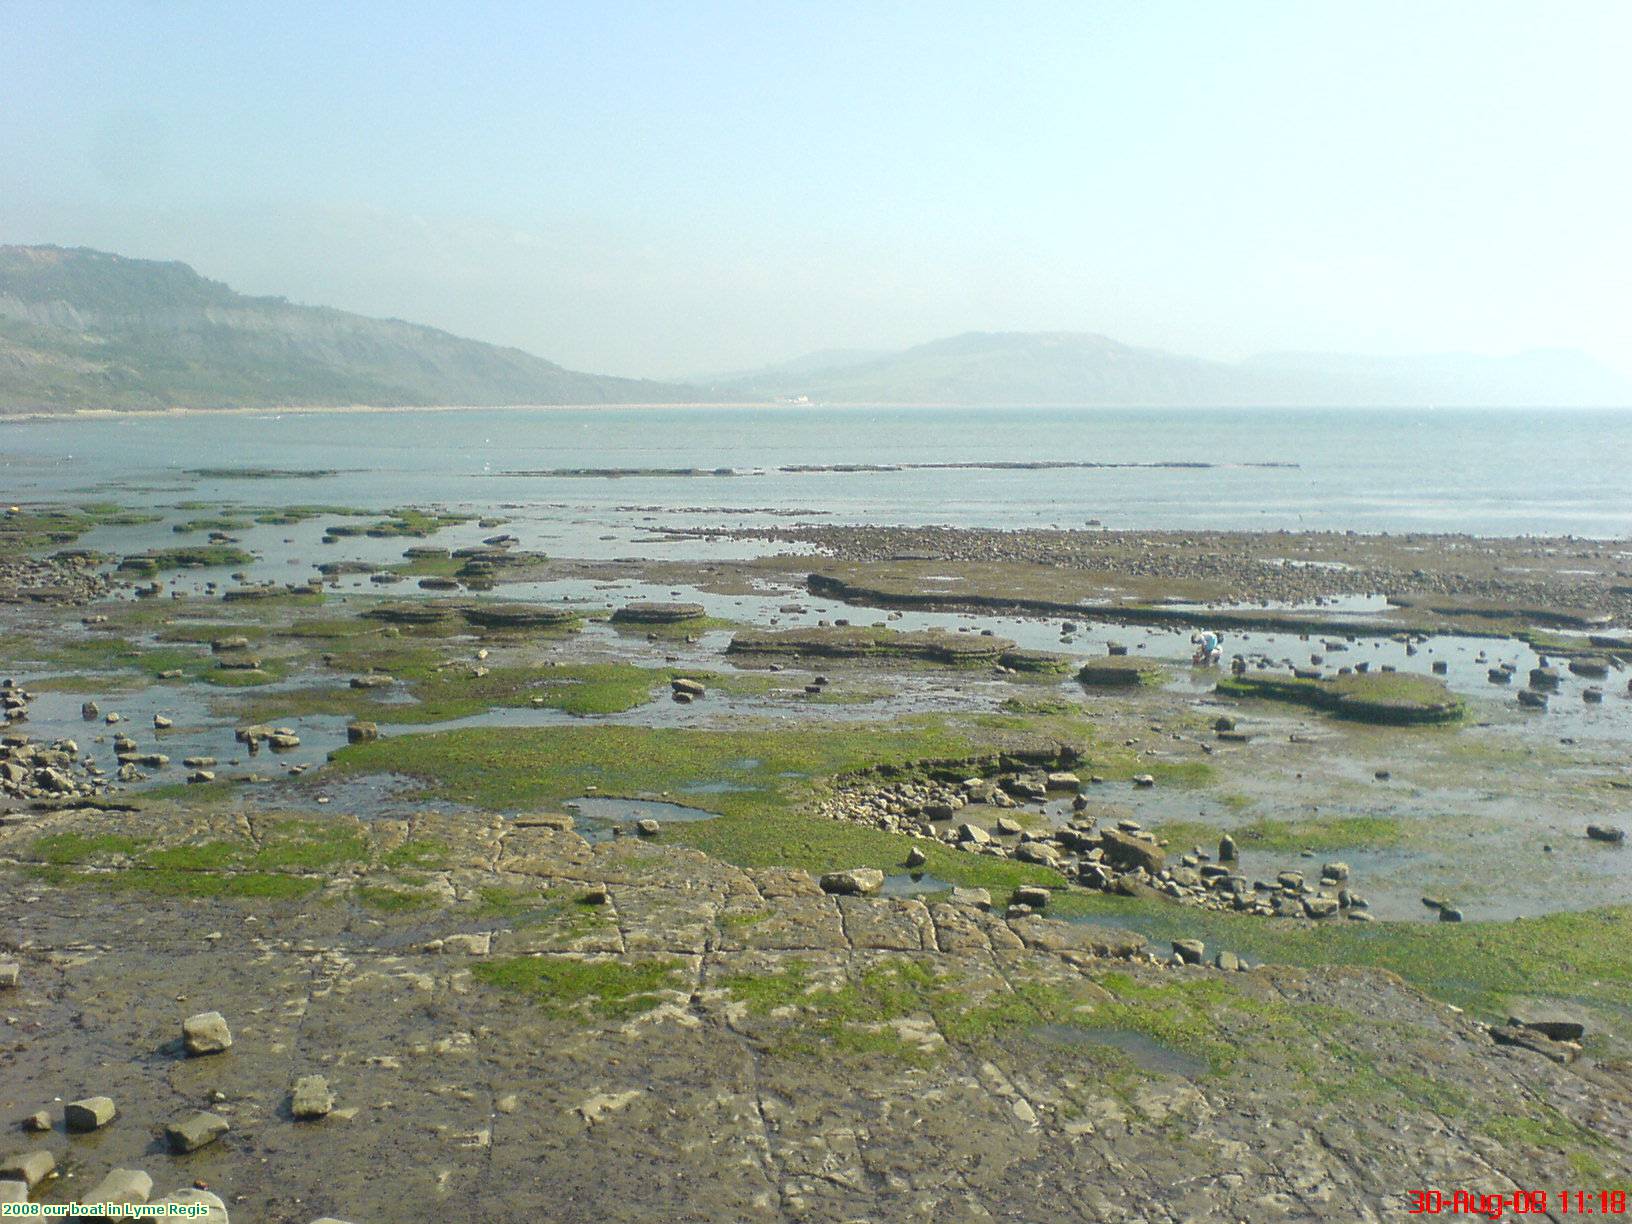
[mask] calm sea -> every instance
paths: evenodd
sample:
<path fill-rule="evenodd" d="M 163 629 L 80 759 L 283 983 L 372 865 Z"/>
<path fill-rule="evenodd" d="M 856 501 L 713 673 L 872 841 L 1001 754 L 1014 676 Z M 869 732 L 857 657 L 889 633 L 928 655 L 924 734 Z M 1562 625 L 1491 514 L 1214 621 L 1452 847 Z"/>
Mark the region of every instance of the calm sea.
<path fill-rule="evenodd" d="M 551 505 L 588 512 L 631 507 L 823 512 L 829 521 L 1000 526 L 1081 526 L 1091 520 L 1123 528 L 1339 529 L 1624 537 L 1632 534 L 1632 411 L 884 409 L 780 408 L 768 409 L 573 409 L 298 413 L 15 422 L 0 425 L 0 494 L 10 501 L 66 500 L 105 495 L 130 505 L 185 496 L 263 504 L 321 502 L 384 507 L 414 503 Z M 1207 467 L 784 473 L 784 465 L 1039 462 L 1212 465 Z M 570 468 L 732 468 L 762 473 L 725 478 L 509 476 L 507 471 Z M 257 481 L 200 479 L 186 473 L 204 467 L 339 468 L 333 478 Z"/>

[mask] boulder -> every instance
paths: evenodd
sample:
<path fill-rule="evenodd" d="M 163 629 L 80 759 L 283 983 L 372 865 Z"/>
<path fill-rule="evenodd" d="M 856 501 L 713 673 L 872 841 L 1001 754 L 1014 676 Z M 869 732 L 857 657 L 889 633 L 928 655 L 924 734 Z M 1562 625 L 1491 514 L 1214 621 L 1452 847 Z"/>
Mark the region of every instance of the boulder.
<path fill-rule="evenodd" d="M 64 1109 L 64 1119 L 68 1131 L 84 1133 L 97 1130 L 111 1122 L 117 1113 L 114 1102 L 106 1096 L 95 1096 L 68 1103 Z"/>
<path fill-rule="evenodd" d="M 1171 941 L 1174 954 L 1184 963 L 1189 964 L 1201 964 L 1205 956 L 1205 945 L 1203 941 L 1194 939 L 1179 939 Z"/>
<path fill-rule="evenodd" d="M 227 1023 L 221 1013 L 212 1011 L 188 1017 L 183 1024 L 183 1040 L 186 1053 L 190 1056 L 200 1056 L 223 1052 L 232 1046 L 233 1038 Z"/>
<path fill-rule="evenodd" d="M 153 1188 L 152 1178 L 145 1171 L 116 1168 L 108 1173 L 90 1190 L 80 1197 L 80 1204 L 128 1204 L 143 1205 L 147 1203 Z"/>
<path fill-rule="evenodd" d="M 349 724 L 346 729 L 348 743 L 356 743 L 372 741 L 378 739 L 379 733 L 377 724 L 370 721 L 357 721 Z"/>
<path fill-rule="evenodd" d="M 1047 842 L 1024 842 L 1017 846 L 1012 853 L 1012 857 L 1018 861 L 1041 866 L 1056 866 L 1058 862 L 1058 851 Z"/>
<path fill-rule="evenodd" d="M 31 1190 L 36 1187 L 56 1169 L 55 1156 L 48 1150 L 40 1149 L 8 1157 L 0 1163 L 0 1179 L 21 1181 Z"/>
<path fill-rule="evenodd" d="M 334 1098 L 325 1078 L 320 1075 L 309 1075 L 298 1078 L 292 1088 L 290 1107 L 292 1116 L 298 1120 L 312 1120 L 327 1116 L 333 1108 Z"/>
<path fill-rule="evenodd" d="M 1493 1026 L 1490 1030 L 1490 1037 L 1496 1044 L 1526 1049 L 1542 1055 L 1559 1064 L 1566 1064 L 1574 1061 L 1580 1051 L 1574 1043 L 1556 1041 L 1538 1031 L 1522 1026 L 1510 1024 L 1506 1026 Z"/>
<path fill-rule="evenodd" d="M 1153 875 L 1158 874 L 1165 865 L 1165 852 L 1153 842 L 1119 829 L 1106 829 L 1101 832 L 1101 845 L 1105 858 L 1114 865 L 1125 868 L 1141 868 Z"/>
<path fill-rule="evenodd" d="M 820 887 L 824 892 L 839 895 L 868 895 L 878 892 L 884 884 L 884 872 L 871 868 L 858 868 L 824 874 L 820 879 Z"/>
<path fill-rule="evenodd" d="M 1551 1010 L 1518 1009 L 1508 1018 L 1509 1025 L 1530 1029 L 1556 1041 L 1580 1041 L 1586 1034 L 1586 1023 L 1579 1017 Z"/>

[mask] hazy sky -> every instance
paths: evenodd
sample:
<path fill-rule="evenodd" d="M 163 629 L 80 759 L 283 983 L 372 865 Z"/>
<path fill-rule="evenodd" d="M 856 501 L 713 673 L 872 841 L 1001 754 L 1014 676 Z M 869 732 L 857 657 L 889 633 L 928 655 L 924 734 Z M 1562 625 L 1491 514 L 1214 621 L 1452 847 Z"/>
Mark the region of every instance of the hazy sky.
<path fill-rule="evenodd" d="M 1219 358 L 1285 348 L 1391 352 L 1581 347 L 1632 371 L 1632 2 L 1178 2 L 706 3 L 142 3 L 0 0 L 0 241 L 53 242 L 184 261 L 243 290 L 422 321 L 596 371 L 657 376 L 755 365 L 823 347 L 893 347 L 967 330 L 1083 330 Z"/>

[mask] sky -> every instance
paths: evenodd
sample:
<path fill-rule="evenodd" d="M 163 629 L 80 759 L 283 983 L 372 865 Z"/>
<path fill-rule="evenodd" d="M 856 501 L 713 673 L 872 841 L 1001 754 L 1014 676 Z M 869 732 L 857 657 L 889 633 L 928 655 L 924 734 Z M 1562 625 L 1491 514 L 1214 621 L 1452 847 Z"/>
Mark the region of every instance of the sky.
<path fill-rule="evenodd" d="M 1348 0 L 789 2 L 369 3 L 0 0 L 0 242 L 48 242 L 186 262 L 242 291 L 423 322 L 597 372 L 662 377 L 750 368 L 821 348 L 892 348 L 971 330 L 1088 331 L 1223 360 L 1282 350 L 1400 353 L 1580 348 L 1632 374 L 1631 3 Z"/>

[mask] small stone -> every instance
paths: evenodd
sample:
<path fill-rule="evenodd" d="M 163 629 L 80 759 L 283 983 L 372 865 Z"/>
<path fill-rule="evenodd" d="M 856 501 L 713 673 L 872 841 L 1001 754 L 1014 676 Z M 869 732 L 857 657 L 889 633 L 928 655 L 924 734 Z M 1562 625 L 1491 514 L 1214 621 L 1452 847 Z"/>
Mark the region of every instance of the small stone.
<path fill-rule="evenodd" d="M 96 702 L 92 701 L 86 701 L 82 703 L 81 712 L 82 719 L 86 721 L 93 721 L 99 716 L 100 712 L 99 708 Z"/>
<path fill-rule="evenodd" d="M 1324 864 L 1321 870 L 1321 876 L 1323 880 L 1338 881 L 1348 880 L 1350 873 L 1350 869 L 1347 863 L 1338 861 Z"/>
<path fill-rule="evenodd" d="M 1229 951 L 1220 951 L 1215 958 L 1214 964 L 1221 970 L 1233 972 L 1242 970 L 1246 967 L 1237 955 Z"/>
<path fill-rule="evenodd" d="M 153 715 L 153 726 L 157 729 L 167 729 L 173 727 L 173 720 L 165 715 L 159 714 Z"/>
<path fill-rule="evenodd" d="M 1028 907 L 1033 910 L 1039 910 L 1046 907 L 1050 899 L 1051 893 L 1047 888 L 1032 886 L 1022 886 L 1014 890 L 1013 897 L 1015 902 Z"/>
<path fill-rule="evenodd" d="M 197 1112 L 177 1123 L 165 1126 L 165 1136 L 170 1151 L 175 1154 L 184 1154 L 192 1152 L 217 1141 L 230 1129 L 228 1122 L 218 1115 L 205 1112 Z"/>
<path fill-rule="evenodd" d="M 820 886 L 824 892 L 839 895 L 867 895 L 878 892 L 883 887 L 884 875 L 881 870 L 870 868 L 858 868 L 845 871 L 827 873 L 820 878 Z"/>
<path fill-rule="evenodd" d="M 658 821 L 652 818 L 642 818 L 636 822 L 636 830 L 642 837 L 654 837 L 658 835 L 661 827 Z"/>
<path fill-rule="evenodd" d="M 69 1131 L 84 1133 L 97 1130 L 111 1122 L 116 1114 L 115 1104 L 109 1097 L 97 1096 L 79 1100 L 66 1105 L 64 1111 L 65 1124 Z"/>
<path fill-rule="evenodd" d="M 227 1050 L 233 1043 L 233 1038 L 227 1023 L 221 1013 L 213 1011 L 195 1015 L 186 1019 L 183 1025 L 183 1038 L 186 1051 L 189 1056 L 199 1056 L 217 1053 Z"/>
<path fill-rule="evenodd" d="M 14 961 L 0 961 L 0 989 L 12 989 L 18 985 L 20 978 L 20 965 Z"/>
<path fill-rule="evenodd" d="M 52 1127 L 50 1114 L 43 1109 L 27 1116 L 22 1122 L 22 1128 L 26 1131 L 33 1133 L 45 1133 L 51 1131 Z"/>
<path fill-rule="evenodd" d="M 291 1115 L 298 1120 L 311 1120 L 327 1116 L 333 1108 L 334 1098 L 325 1078 L 320 1075 L 307 1075 L 296 1080 L 291 1093 Z"/>
<path fill-rule="evenodd" d="M 19 1180 L 32 1190 L 54 1171 L 56 1164 L 54 1155 L 48 1150 L 42 1149 L 12 1156 L 0 1162 L 0 1179 Z"/>
<path fill-rule="evenodd" d="M 914 846 L 909 850 L 905 862 L 906 867 L 910 869 L 924 867 L 927 863 L 927 856 L 921 848 Z"/>
<path fill-rule="evenodd" d="M 1154 776 L 1148 773 L 1143 773 L 1133 776 L 1132 781 L 1135 786 L 1141 788 L 1150 788 L 1156 786 L 1156 780 Z"/>
<path fill-rule="evenodd" d="M 958 842 L 980 845 L 988 844 L 991 839 L 990 834 L 981 826 L 969 823 L 958 826 L 957 837 Z"/>
<path fill-rule="evenodd" d="M 1220 837 L 1218 852 L 1218 859 L 1221 863 L 1238 861 L 1238 849 L 1235 841 L 1230 835 L 1226 834 Z"/>
<path fill-rule="evenodd" d="M 609 903 L 611 898 L 608 888 L 603 884 L 592 885 L 582 894 L 581 901 L 586 904 L 593 905 L 603 905 Z"/>
<path fill-rule="evenodd" d="M 990 910 L 992 901 L 989 891 L 985 888 L 953 887 L 950 901 L 954 904 L 968 906 L 983 910 Z"/>
<path fill-rule="evenodd" d="M 349 723 L 346 729 L 348 743 L 356 743 L 372 741 L 377 739 L 379 735 L 378 727 L 376 723 L 368 721 L 358 721 Z"/>

